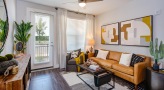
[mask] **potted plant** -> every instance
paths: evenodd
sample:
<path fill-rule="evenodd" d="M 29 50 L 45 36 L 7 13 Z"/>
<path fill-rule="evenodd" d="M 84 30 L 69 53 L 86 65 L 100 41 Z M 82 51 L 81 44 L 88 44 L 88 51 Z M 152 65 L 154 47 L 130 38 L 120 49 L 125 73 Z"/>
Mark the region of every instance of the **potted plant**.
<path fill-rule="evenodd" d="M 26 44 L 28 41 L 31 35 L 29 32 L 33 26 L 32 24 L 31 26 L 31 22 L 29 22 L 25 23 L 22 19 L 22 21 L 19 25 L 16 21 L 15 23 L 16 27 L 16 34 L 13 36 L 15 37 L 17 41 L 19 41 L 23 43 L 23 48 L 24 46 L 23 53 L 25 48 L 26 50 Z"/>
<path fill-rule="evenodd" d="M 158 71 L 159 70 L 159 66 L 158 62 L 159 60 L 164 58 L 164 45 L 162 41 L 161 40 L 159 47 L 158 44 L 158 38 L 156 38 L 155 41 L 155 47 L 152 41 L 150 43 L 150 54 L 154 57 L 155 63 L 153 65 L 153 70 Z"/>

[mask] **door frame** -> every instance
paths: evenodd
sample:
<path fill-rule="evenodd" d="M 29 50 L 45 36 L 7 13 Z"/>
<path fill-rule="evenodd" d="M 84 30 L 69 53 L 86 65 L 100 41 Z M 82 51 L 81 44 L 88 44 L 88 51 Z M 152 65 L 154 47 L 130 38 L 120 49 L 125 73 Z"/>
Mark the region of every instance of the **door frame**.
<path fill-rule="evenodd" d="M 57 59 L 57 44 L 56 46 L 55 42 L 58 42 L 56 41 L 57 35 L 56 31 L 57 32 L 56 17 L 56 12 L 54 8 L 54 11 L 49 11 L 37 9 L 31 8 L 27 8 L 26 14 L 27 13 L 26 21 L 32 22 L 31 21 L 31 12 L 36 13 L 48 14 L 52 16 L 54 20 L 50 20 L 52 22 L 53 21 L 53 25 L 52 23 L 53 27 L 52 25 L 53 29 L 53 33 L 52 34 L 50 33 L 52 36 L 53 34 L 53 39 L 52 39 L 54 43 L 53 46 L 52 50 L 53 49 L 52 57 L 53 67 L 54 68 L 58 68 L 59 66 Z M 30 48 L 30 44 L 31 46 L 33 42 L 31 38 L 30 38 L 28 43 L 27 44 L 27 52 L 28 54 L 32 54 Z M 29 32 L 32 33 L 32 30 Z M 51 30 L 50 32 L 52 32 Z M 34 61 L 33 59 L 32 61 Z M 31 64 L 32 66 L 32 63 Z"/>

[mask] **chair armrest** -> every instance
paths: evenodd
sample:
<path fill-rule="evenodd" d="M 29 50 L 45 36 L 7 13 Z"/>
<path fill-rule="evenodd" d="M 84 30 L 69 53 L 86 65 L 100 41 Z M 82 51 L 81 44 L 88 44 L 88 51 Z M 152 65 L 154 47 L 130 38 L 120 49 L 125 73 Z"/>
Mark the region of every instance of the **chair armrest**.
<path fill-rule="evenodd" d="M 135 85 L 137 85 L 143 81 L 145 80 L 146 71 L 147 63 L 145 62 L 141 62 L 134 65 L 134 81 Z"/>
<path fill-rule="evenodd" d="M 67 53 L 66 58 L 66 63 L 68 63 L 68 61 L 69 61 L 71 57 L 71 53 Z"/>
<path fill-rule="evenodd" d="M 94 53 L 88 53 L 88 58 L 93 57 L 94 57 Z"/>

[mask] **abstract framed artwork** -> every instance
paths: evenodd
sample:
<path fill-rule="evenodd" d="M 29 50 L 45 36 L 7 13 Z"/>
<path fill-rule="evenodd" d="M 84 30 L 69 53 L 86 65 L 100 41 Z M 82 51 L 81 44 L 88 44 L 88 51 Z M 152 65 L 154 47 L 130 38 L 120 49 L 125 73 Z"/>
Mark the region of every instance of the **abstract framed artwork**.
<path fill-rule="evenodd" d="M 119 44 L 119 23 L 112 23 L 114 24 L 103 25 L 101 28 L 101 44 L 117 45 Z"/>
<path fill-rule="evenodd" d="M 121 41 L 120 39 L 121 45 L 139 46 L 143 46 L 148 47 L 153 37 L 153 17 L 151 16 L 147 16 L 139 18 L 126 21 L 121 22 L 120 24 Z"/>

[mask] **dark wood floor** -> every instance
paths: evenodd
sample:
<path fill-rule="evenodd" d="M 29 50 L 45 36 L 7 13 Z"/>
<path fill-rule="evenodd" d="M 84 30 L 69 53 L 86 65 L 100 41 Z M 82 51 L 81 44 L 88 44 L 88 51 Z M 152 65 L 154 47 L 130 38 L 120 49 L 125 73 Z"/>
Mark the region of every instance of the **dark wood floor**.
<path fill-rule="evenodd" d="M 52 69 L 50 70 L 46 70 L 42 71 L 32 72 L 31 76 L 30 87 L 29 85 L 29 90 L 71 90 L 71 89 L 64 79 L 59 72 L 59 70 L 57 69 Z"/>

